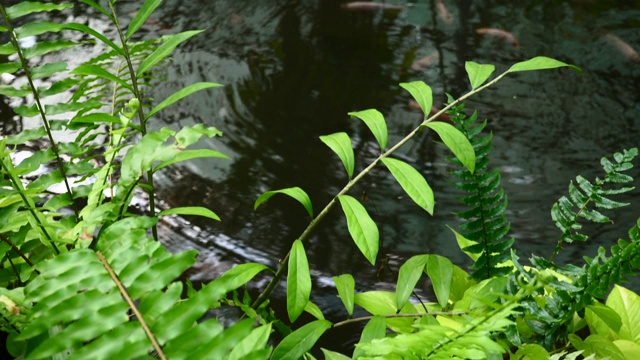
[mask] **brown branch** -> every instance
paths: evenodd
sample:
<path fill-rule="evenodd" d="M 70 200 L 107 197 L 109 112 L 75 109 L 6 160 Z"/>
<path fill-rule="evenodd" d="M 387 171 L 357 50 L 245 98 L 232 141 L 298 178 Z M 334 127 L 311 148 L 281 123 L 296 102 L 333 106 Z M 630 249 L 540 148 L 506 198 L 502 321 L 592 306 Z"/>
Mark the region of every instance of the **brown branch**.
<path fill-rule="evenodd" d="M 40 274 L 40 273 L 36 268 L 35 270 L 35 265 L 30 261 L 20 249 L 7 238 L 4 234 L 0 234 L 0 239 L 1 239 L 5 242 L 18 254 L 24 259 L 26 263 L 32 267 L 36 273 Z"/>
<path fill-rule="evenodd" d="M 147 336 L 150 340 L 152 344 L 160 359 L 165 360 L 169 360 L 164 353 L 163 350 L 148 326 L 145 321 L 143 317 L 128 294 L 126 289 L 108 263 L 106 259 L 100 251 L 96 251 L 97 255 L 105 268 L 109 273 L 112 279 L 118 287 L 121 294 L 127 302 L 130 308 L 136 316 Z"/>
<path fill-rule="evenodd" d="M 409 317 L 413 318 L 426 316 L 429 315 L 449 315 L 456 316 L 465 315 L 467 312 L 457 312 L 434 312 L 424 313 L 402 314 L 397 314 L 375 315 L 380 316 L 387 318 L 396 318 Z M 334 324 L 333 323 L 332 328 L 343 326 L 353 323 L 362 321 L 366 321 L 370 320 L 374 318 L 374 316 L 366 316 L 362 317 L 345 320 Z"/>

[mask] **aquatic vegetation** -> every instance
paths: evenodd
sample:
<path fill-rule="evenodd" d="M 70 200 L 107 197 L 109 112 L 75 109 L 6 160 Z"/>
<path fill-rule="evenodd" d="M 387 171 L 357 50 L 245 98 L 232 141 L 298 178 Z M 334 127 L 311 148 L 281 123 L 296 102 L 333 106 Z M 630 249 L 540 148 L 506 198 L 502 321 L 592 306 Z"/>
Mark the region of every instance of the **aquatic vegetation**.
<path fill-rule="evenodd" d="M 640 297 L 618 285 L 640 267 L 640 221 L 629 229 L 629 237 L 607 250 L 603 248 L 584 265 L 557 265 L 553 257 L 571 242 L 588 240 L 578 221 L 610 222 L 600 210 L 626 206 L 609 198 L 631 190 L 632 177 L 626 174 L 638 154 L 633 148 L 601 160 L 606 177 L 592 181 L 579 177 L 569 185 L 569 194 L 552 205 L 552 221 L 563 231 L 555 251 L 549 260 L 533 256 L 530 267 L 520 264 L 504 213 L 508 205 L 498 171 L 490 169 L 491 135 L 483 135 L 484 124 L 464 113 L 464 101 L 513 73 L 567 67 L 580 72 L 577 67 L 544 56 L 517 63 L 495 76 L 495 66 L 468 61 L 465 66 L 472 90 L 435 111 L 431 87 L 420 81 L 399 84 L 413 97 L 413 106 L 425 114 L 419 124 L 395 144 L 390 144 L 385 115 L 374 109 L 352 112 L 348 115 L 366 125 L 379 145 L 380 155 L 357 172 L 351 137 L 341 131 L 318 138 L 332 150 L 344 167 L 346 184 L 318 213 L 303 188 L 294 186 L 265 192 L 255 202 L 254 209 L 275 196 L 287 196 L 301 204 L 311 220 L 275 270 L 258 263 L 239 264 L 198 290 L 179 276 L 195 263 L 197 252 L 168 253 L 155 226 L 163 215 L 196 215 L 219 221 L 219 215 L 204 207 L 155 208 L 154 174 L 164 167 L 194 158 L 227 158 L 215 150 L 190 148 L 202 137 L 221 137 L 219 129 L 198 125 L 152 131 L 149 126 L 161 111 L 193 93 L 222 86 L 208 81 L 192 84 L 163 99 L 149 99 L 144 90 L 157 80 L 154 73 L 180 44 L 202 32 L 197 30 L 136 42 L 133 37 L 162 1 L 146 0 L 126 28 L 122 28 L 112 0 L 106 8 L 91 0 L 82 1 L 115 28 L 116 41 L 83 24 L 33 21 L 13 29 L 14 21 L 30 14 L 69 9 L 69 4 L 26 2 L 0 9 L 10 42 L 0 47 L 11 58 L 0 69 L 25 79 L 24 86 L 0 85 L 3 96 L 32 97 L 33 101 L 14 110 L 21 116 L 38 117 L 42 126 L 0 139 L 0 258 L 0 330 L 9 334 L 6 347 L 15 358 L 40 359 L 61 356 L 78 359 L 94 358 L 285 359 L 312 358 L 310 351 L 328 330 L 359 322 L 366 323 L 352 358 L 497 358 L 509 353 L 513 358 L 625 357 L 638 352 L 634 307 L 640 305 Z M 324 318 L 323 309 L 310 300 L 314 290 L 305 243 L 333 207 L 339 204 L 354 244 L 373 267 L 379 264 L 380 233 L 363 202 L 348 193 L 377 166 L 387 168 L 410 199 L 427 214 L 434 214 L 436 196 L 427 179 L 410 164 L 392 155 L 403 145 L 432 130 L 453 155 L 452 185 L 468 194 L 461 200 L 470 208 L 457 215 L 466 222 L 451 235 L 474 262 L 472 275 L 440 254 L 417 254 L 399 268 L 395 291 L 379 290 L 359 292 L 352 274 L 335 274 L 333 282 L 350 318 L 335 323 Z M 32 59 L 85 44 L 64 38 L 66 31 L 78 32 L 105 48 L 97 57 L 76 65 L 59 62 L 36 63 Z M 227 328 L 206 312 L 225 305 L 241 308 L 245 317 Z M 268 298 L 286 276 L 286 319 L 274 316 Z M 425 303 L 411 296 L 424 273 L 430 280 L 437 301 Z M 238 291 L 260 273 L 274 272 L 258 297 Z M 17 147 L 32 140 L 48 144 L 19 162 L 12 157 Z M 135 192 L 146 193 L 150 201 L 147 215 L 128 210 Z M 75 136 L 70 142 L 57 139 L 52 132 L 67 129 Z M 345 8 L 364 9 L 385 7 L 355 1 Z M 326 359 L 342 359 L 348 356 L 322 348 Z M 47 33 L 47 40 L 28 44 L 24 39 Z M 356 304 L 371 315 L 352 318 Z M 450 18 L 442 2 L 438 2 L 443 22 Z M 50 186 L 63 183 L 63 192 L 52 195 Z M 56 168 L 44 173 L 35 170 L 52 162 Z M 317 319 L 300 324 L 304 312 Z M 268 342 L 275 330 L 282 336 L 274 343 Z M 47 86 L 36 86 L 35 79 L 46 79 Z M 578 334 L 588 327 L 588 337 Z M 64 93 L 71 97 L 55 102 Z"/>

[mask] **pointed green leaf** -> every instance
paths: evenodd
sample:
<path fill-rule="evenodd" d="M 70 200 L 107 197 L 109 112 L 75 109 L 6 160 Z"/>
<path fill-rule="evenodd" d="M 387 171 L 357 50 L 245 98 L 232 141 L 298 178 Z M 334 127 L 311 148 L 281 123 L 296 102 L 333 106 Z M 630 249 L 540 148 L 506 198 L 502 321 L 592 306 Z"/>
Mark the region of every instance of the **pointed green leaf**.
<path fill-rule="evenodd" d="M 325 360 L 351 360 L 351 358 L 343 354 L 332 351 L 322 348 L 320 349 L 322 350 L 324 357 L 325 355 Z"/>
<path fill-rule="evenodd" d="M 152 118 L 151 116 L 187 96 L 195 92 L 205 89 L 213 87 L 218 87 L 223 85 L 215 83 L 207 82 L 197 82 L 199 83 L 192 84 L 176 92 L 167 98 L 155 107 L 146 115 L 146 119 Z"/>
<path fill-rule="evenodd" d="M 326 320 L 316 320 L 299 328 L 284 338 L 273 352 L 272 359 L 287 360 L 298 360 L 308 351 L 309 351 L 326 330 L 331 327 L 332 323 Z"/>
<path fill-rule="evenodd" d="M 266 347 L 272 328 L 271 322 L 267 324 L 253 329 L 250 334 L 240 341 L 233 349 L 228 356 L 228 360 L 241 360 L 245 359 L 245 356 L 257 350 L 263 349 Z"/>
<path fill-rule="evenodd" d="M 615 310 L 608 306 L 595 301 L 594 303 L 586 306 L 586 308 L 592 312 L 594 316 L 603 322 L 606 326 L 606 331 L 602 328 L 598 332 L 596 328 L 593 333 L 597 333 L 606 337 L 608 337 L 609 333 L 610 333 L 609 329 L 615 331 L 613 332 L 618 333 L 622 325 L 622 320 L 619 314 Z M 592 321 L 588 321 L 591 323 L 594 321 L 592 317 Z M 590 318 L 590 316 L 586 318 Z"/>
<path fill-rule="evenodd" d="M 381 160 L 387 167 L 398 182 L 405 191 L 414 202 L 430 214 L 433 215 L 434 205 L 434 193 L 423 176 L 412 166 L 402 161 L 391 158 L 385 158 Z"/>
<path fill-rule="evenodd" d="M 430 255 L 416 255 L 407 260 L 399 269 L 396 293 L 396 306 L 399 310 L 406 304 L 415 288 L 424 270 Z"/>
<path fill-rule="evenodd" d="M 258 208 L 262 203 L 266 201 L 271 197 L 276 194 L 284 194 L 289 196 L 293 198 L 299 202 L 304 206 L 311 218 L 313 218 L 313 208 L 310 199 L 304 190 L 298 187 L 292 187 L 283 189 L 270 191 L 266 192 L 259 197 L 256 201 L 254 205 L 254 210 Z"/>
<path fill-rule="evenodd" d="M 583 73 L 581 69 L 573 65 L 562 62 L 548 57 L 542 56 L 538 56 L 526 61 L 520 62 L 512 65 L 508 72 L 515 72 L 536 70 L 540 70 L 556 68 L 561 67 L 569 67 L 573 69 L 580 74 Z"/>
<path fill-rule="evenodd" d="M 320 136 L 320 140 L 324 143 L 339 156 L 345 168 L 350 179 L 352 178 L 354 170 L 355 165 L 354 154 L 351 140 L 348 135 L 344 132 L 338 132 L 340 133 L 329 134 L 331 135 Z"/>
<path fill-rule="evenodd" d="M 472 88 L 474 89 L 482 85 L 490 76 L 495 70 L 495 66 L 490 64 L 479 64 L 470 60 L 465 63 L 465 68 L 469 78 Z"/>
<path fill-rule="evenodd" d="M 372 340 L 377 339 L 383 339 L 386 335 L 386 321 L 385 317 L 381 316 L 374 316 L 367 324 L 364 328 L 361 335 L 360 340 L 357 344 L 364 344 L 371 343 Z M 353 359 L 356 359 L 365 354 L 364 352 L 360 347 L 356 347 L 353 354 Z"/>
<path fill-rule="evenodd" d="M 449 299 L 453 276 L 453 263 L 448 259 L 438 255 L 429 255 L 429 257 L 426 268 L 426 272 L 431 280 L 434 291 L 440 305 L 443 309 L 447 306 Z"/>
<path fill-rule="evenodd" d="M 311 280 L 308 262 L 302 242 L 297 239 L 293 244 L 291 250 L 288 265 L 287 290 L 287 310 L 289 318 L 292 323 L 297 319 L 304 310 L 309 300 L 311 292 Z"/>
<path fill-rule="evenodd" d="M 12 6 L 5 9 L 7 15 L 10 19 L 14 19 L 36 12 L 63 10 L 67 8 L 73 8 L 73 5 L 69 3 L 56 4 L 52 3 L 47 3 L 26 1 L 22 1 L 17 4 Z"/>
<path fill-rule="evenodd" d="M 67 23 L 60 26 L 64 29 L 69 29 L 83 32 L 92 36 L 98 39 L 116 51 L 119 55 L 123 56 L 125 55 L 123 49 L 112 41 L 97 31 L 83 24 L 75 23 Z"/>
<path fill-rule="evenodd" d="M 475 168 L 476 158 L 474 150 L 467 137 L 452 125 L 439 121 L 427 123 L 426 126 L 437 132 L 444 143 L 454 154 L 463 165 L 472 173 L 474 172 Z"/>
<path fill-rule="evenodd" d="M 240 287 L 247 283 L 260 272 L 269 268 L 263 264 L 255 263 L 245 263 L 234 266 L 217 279 L 207 285 L 223 293 L 223 294 Z"/>
<path fill-rule="evenodd" d="M 209 218 L 215 220 L 220 221 L 220 218 L 212 211 L 206 208 L 202 207 L 178 207 L 164 210 L 158 213 L 158 217 L 160 216 L 173 214 L 182 215 L 195 215 Z"/>
<path fill-rule="evenodd" d="M 105 9 L 96 3 L 92 0 L 79 0 L 82 2 L 96 9 L 102 13 L 110 19 L 112 19 L 112 15 Z"/>
<path fill-rule="evenodd" d="M 354 198 L 348 195 L 340 195 L 338 198 L 346 217 L 349 232 L 352 238 L 362 253 L 369 261 L 373 265 L 375 265 L 377 255 L 379 246 L 379 234 L 378 229 L 375 223 L 371 218 L 364 207 Z"/>
<path fill-rule="evenodd" d="M 7 73 L 12 74 L 16 72 L 18 70 L 22 68 L 22 66 L 20 62 L 6 62 L 0 64 L 0 73 Z"/>
<path fill-rule="evenodd" d="M 180 162 L 192 159 L 199 158 L 215 158 L 230 159 L 227 155 L 212 149 L 195 149 L 193 150 L 184 150 L 179 153 L 171 159 L 160 163 L 152 170 L 155 172 L 167 166 Z"/>
<path fill-rule="evenodd" d="M 613 342 L 616 346 L 623 354 L 625 359 L 640 359 L 640 345 L 635 342 L 627 340 L 614 340 Z"/>
<path fill-rule="evenodd" d="M 104 79 L 118 84 L 127 89 L 133 93 L 133 87 L 126 82 L 121 78 L 105 70 L 98 65 L 84 64 L 74 69 L 70 74 L 81 75 L 89 75 Z"/>
<path fill-rule="evenodd" d="M 408 83 L 400 83 L 399 85 L 410 93 L 416 101 L 420 106 L 422 110 L 426 117 L 431 111 L 433 103 L 432 89 L 426 84 L 422 81 L 415 81 Z"/>
<path fill-rule="evenodd" d="M 145 22 L 148 18 L 153 12 L 160 4 L 163 0 L 146 0 L 140 9 L 136 14 L 129 25 L 127 29 L 126 38 L 129 39 Z"/>
<path fill-rule="evenodd" d="M 622 322 L 617 339 L 636 341 L 640 340 L 640 296 L 629 290 L 616 284 L 606 300 L 606 305 L 612 309 L 620 316 Z"/>
<path fill-rule="evenodd" d="M 470 240 L 466 238 L 461 234 L 457 232 L 453 229 L 451 227 L 447 226 L 454 234 L 456 238 L 459 248 L 466 254 L 467 254 L 475 263 L 480 256 L 480 254 L 478 253 L 473 253 L 463 250 L 466 248 L 470 246 L 478 244 L 477 243 L 477 242 Z"/>
<path fill-rule="evenodd" d="M 71 124 L 89 124 L 102 123 L 119 124 L 120 120 L 119 118 L 106 113 L 91 113 L 89 114 L 83 115 L 75 117 L 71 120 Z"/>
<path fill-rule="evenodd" d="M 80 43 L 70 40 L 55 40 L 38 42 L 33 46 L 22 50 L 26 59 L 30 59 L 38 56 L 42 56 L 53 52 L 70 48 L 75 46 Z"/>
<path fill-rule="evenodd" d="M 319 320 L 323 320 L 325 319 L 323 314 L 321 310 L 316 304 L 311 301 L 308 301 L 304 309 L 304 311 L 310 314 L 315 317 Z"/>
<path fill-rule="evenodd" d="M 147 71 L 152 67 L 169 55 L 177 46 L 191 37 L 199 34 L 203 30 L 197 30 L 193 31 L 188 31 L 173 35 L 166 41 L 161 45 L 141 63 L 137 71 L 136 76 L 139 78 Z"/>
<path fill-rule="evenodd" d="M 344 274 L 342 275 L 333 277 L 334 282 L 340 298 L 345 306 L 345 307 L 350 317 L 353 315 L 354 305 L 355 283 L 353 276 L 350 274 Z"/>
<path fill-rule="evenodd" d="M 385 120 L 383 116 L 378 110 L 374 109 L 362 110 L 364 111 L 352 112 L 348 113 L 348 115 L 357 117 L 361 119 L 368 127 L 373 134 L 380 146 L 383 152 L 386 147 L 388 139 L 388 135 L 387 128 Z"/>

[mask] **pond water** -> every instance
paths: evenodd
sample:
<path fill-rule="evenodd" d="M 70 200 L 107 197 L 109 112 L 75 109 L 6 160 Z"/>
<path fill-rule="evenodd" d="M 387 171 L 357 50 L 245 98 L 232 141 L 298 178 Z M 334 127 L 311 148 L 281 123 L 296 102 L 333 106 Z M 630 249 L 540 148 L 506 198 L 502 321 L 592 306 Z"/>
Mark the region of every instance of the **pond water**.
<path fill-rule="evenodd" d="M 398 1 L 386 3 L 403 6 L 404 10 L 357 10 L 345 8 L 342 1 L 166 1 L 148 30 L 157 32 L 205 29 L 176 54 L 164 80 L 152 92 L 159 99 L 194 81 L 215 81 L 226 86 L 196 95 L 163 113 L 161 127 L 203 123 L 220 128 L 225 136 L 200 145 L 229 153 L 232 161 L 198 161 L 167 172 L 159 194 L 172 205 L 207 205 L 222 217 L 221 223 L 192 220 L 212 232 L 224 234 L 280 259 L 310 221 L 303 208 L 292 199 L 275 197 L 254 212 L 254 200 L 265 191 L 299 185 L 310 195 L 316 214 L 347 181 L 342 164 L 317 137 L 344 130 L 353 138 L 358 171 L 379 154 L 377 143 L 364 124 L 348 117 L 347 112 L 375 108 L 386 116 L 392 145 L 419 123 L 422 115 L 409 107 L 410 96 L 397 84 L 421 79 L 433 88 L 435 106 L 442 106 L 446 92 L 458 97 L 470 89 L 464 68 L 465 60 L 495 64 L 499 73 L 514 63 L 543 54 L 583 68 L 582 77 L 568 69 L 515 74 L 467 102 L 467 110 L 477 110 L 494 136 L 491 165 L 500 169 L 509 204 L 508 216 L 521 258 L 534 253 L 548 257 L 560 236 L 549 216 L 552 203 L 567 192 L 568 182 L 580 174 L 590 179 L 602 174 L 598 159 L 640 144 L 640 62 L 630 50 L 640 51 L 640 1 L 535 1 L 524 5 L 509 1 Z M 350 193 L 357 198 L 367 192 L 365 205 L 379 226 L 383 243 L 381 254 L 390 253 L 404 258 L 417 253 L 435 253 L 449 256 L 460 265 L 467 264 L 446 224 L 455 228 L 461 223 L 452 213 L 463 209 L 457 199 L 461 195 L 447 184 L 450 155 L 434 135 L 426 132 L 401 149 L 398 156 L 414 165 L 427 178 L 437 197 L 433 218 L 411 202 L 385 169 L 374 170 Z M 340 208 L 334 208 L 327 220 L 316 229 L 306 246 L 312 266 L 331 275 L 349 272 L 376 273 L 350 240 Z M 633 205 L 613 214 L 616 226 L 590 226 L 591 242 L 568 246 L 558 259 L 582 262 L 581 257 L 624 236 L 640 214 L 638 190 L 624 198 Z M 508 38 L 477 33 L 480 28 L 499 28 L 514 35 L 519 47 Z"/>

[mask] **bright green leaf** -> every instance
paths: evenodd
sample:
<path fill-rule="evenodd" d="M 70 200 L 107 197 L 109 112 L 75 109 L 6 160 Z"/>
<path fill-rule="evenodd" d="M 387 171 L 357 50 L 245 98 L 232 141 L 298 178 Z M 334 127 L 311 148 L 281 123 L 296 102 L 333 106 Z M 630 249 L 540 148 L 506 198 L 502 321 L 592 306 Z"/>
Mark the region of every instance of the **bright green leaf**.
<path fill-rule="evenodd" d="M 537 344 L 523 344 L 518 350 L 515 355 L 515 359 L 523 360 L 549 359 L 549 353 L 541 346 Z"/>
<path fill-rule="evenodd" d="M 429 255 L 429 257 L 426 268 L 426 272 L 431 280 L 434 291 L 439 303 L 442 308 L 445 308 L 448 304 L 453 276 L 453 264 L 448 258 L 437 255 Z"/>
<path fill-rule="evenodd" d="M 245 356 L 256 350 L 264 349 L 266 347 L 272 328 L 271 322 L 267 324 L 253 329 L 251 333 L 240 341 L 229 354 L 228 360 L 241 360 L 245 359 Z"/>
<path fill-rule="evenodd" d="M 426 124 L 426 126 L 437 132 L 444 143 L 454 154 L 463 165 L 472 173 L 474 172 L 476 159 L 475 153 L 473 148 L 466 136 L 457 129 L 454 126 L 444 122 L 436 121 L 438 122 L 431 122 Z"/>
<path fill-rule="evenodd" d="M 74 69 L 71 73 L 78 75 L 89 75 L 104 79 L 118 84 L 127 89 L 133 93 L 133 87 L 123 80 L 122 78 L 115 75 L 97 65 L 83 64 Z"/>
<path fill-rule="evenodd" d="M 517 63 L 511 66 L 508 72 L 515 72 L 536 70 L 540 70 L 556 68 L 561 67 L 569 67 L 573 69 L 580 74 L 583 73 L 581 69 L 573 65 L 568 64 L 551 58 L 543 56 L 538 56 L 528 60 Z"/>
<path fill-rule="evenodd" d="M 152 67 L 169 55 L 177 46 L 191 37 L 199 34 L 203 30 L 197 30 L 193 31 L 188 31 L 173 35 L 165 42 L 161 45 L 141 63 L 137 71 L 136 76 L 139 78 L 147 71 Z"/>
<path fill-rule="evenodd" d="M 611 309 L 620 316 L 622 323 L 617 339 L 628 340 L 636 342 L 640 341 L 640 296 L 629 290 L 618 285 L 615 285 L 608 297 L 606 303 Z"/>
<path fill-rule="evenodd" d="M 220 221 L 220 218 L 212 211 L 206 208 L 202 207 L 176 207 L 178 208 L 173 208 L 162 211 L 158 213 L 158 216 L 171 215 L 169 214 L 186 215 L 195 215 L 209 218 L 211 219 Z"/>
<path fill-rule="evenodd" d="M 196 149 L 192 150 L 184 150 L 179 153 L 175 156 L 169 160 L 164 161 L 158 164 L 153 170 L 155 172 L 167 166 L 180 162 L 192 159 L 199 158 L 216 158 L 229 159 L 228 156 L 218 151 L 210 149 Z"/>
<path fill-rule="evenodd" d="M 416 255 L 407 260 L 399 269 L 396 294 L 396 306 L 399 310 L 407 303 L 424 270 L 430 255 Z"/>
<path fill-rule="evenodd" d="M 617 333 L 619 332 L 622 325 L 622 320 L 619 314 L 613 309 L 608 306 L 602 304 L 598 302 L 585 306 L 589 310 L 607 326 L 607 328 Z M 610 331 L 598 331 L 597 333 L 604 336 L 608 336 L 610 333 Z"/>
<path fill-rule="evenodd" d="M 386 291 L 366 291 L 368 292 L 357 293 L 354 298 L 355 303 L 373 315 L 388 315 L 398 313 L 397 307 L 395 306 L 396 300 L 395 293 Z M 415 319 L 413 318 L 407 317 L 405 318 L 391 318 L 386 320 L 386 324 L 393 330 L 397 332 L 412 332 L 414 329 L 412 325 Z M 408 301 L 403 308 L 399 312 L 400 313 L 409 314 L 407 313 L 413 314 L 417 313 L 415 306 Z"/>
<path fill-rule="evenodd" d="M 379 246 L 379 233 L 376 225 L 360 202 L 354 198 L 348 195 L 340 195 L 338 198 L 346 217 L 349 232 L 352 238 L 362 253 L 369 261 L 373 265 L 375 265 Z"/>
<path fill-rule="evenodd" d="M 311 301 L 308 301 L 304 309 L 304 311 L 310 314 L 319 320 L 323 320 L 325 319 L 323 314 L 321 310 L 316 304 Z"/>
<path fill-rule="evenodd" d="M 385 120 L 383 116 L 378 110 L 374 109 L 362 110 L 364 111 L 352 112 L 348 113 L 348 115 L 357 117 L 361 119 L 368 127 L 373 134 L 383 152 L 386 147 L 388 139 L 388 135 L 387 128 Z"/>
<path fill-rule="evenodd" d="M 162 1 L 163 0 L 146 0 L 140 9 L 133 18 L 128 26 L 126 34 L 126 38 L 129 39 L 145 22 L 148 18 Z"/>
<path fill-rule="evenodd" d="M 291 249 L 288 265 L 287 288 L 287 310 L 289 318 L 292 323 L 297 319 L 304 310 L 309 300 L 311 292 L 311 280 L 308 262 L 303 244 L 300 240 L 295 240 Z"/>
<path fill-rule="evenodd" d="M 350 360 L 351 358 L 342 354 L 332 351 L 322 348 L 321 349 L 325 357 L 325 360 Z"/>
<path fill-rule="evenodd" d="M 74 117 L 71 121 L 71 125 L 72 124 L 80 123 L 83 124 L 108 123 L 115 124 L 121 123 L 120 122 L 119 118 L 109 114 L 105 113 L 90 113 L 88 114 Z"/>
<path fill-rule="evenodd" d="M 391 158 L 383 158 L 382 161 L 387 167 L 401 186 L 413 201 L 431 215 L 433 214 L 435 200 L 434 199 L 434 193 L 423 176 L 412 166 L 402 161 Z"/>
<path fill-rule="evenodd" d="M 15 19 L 35 12 L 52 11 L 56 11 L 63 10 L 69 8 L 73 8 L 73 5 L 69 3 L 56 4 L 52 3 L 47 3 L 26 1 L 22 1 L 17 4 L 12 6 L 5 9 L 7 16 L 11 19 Z"/>
<path fill-rule="evenodd" d="M 151 116 L 187 96 L 195 92 L 205 89 L 213 87 L 218 87 L 223 85 L 215 83 L 207 82 L 197 82 L 199 83 L 192 84 L 176 92 L 167 98 L 155 107 L 146 115 L 146 119 L 152 118 Z"/>
<path fill-rule="evenodd" d="M 625 359 L 640 359 L 640 345 L 634 342 L 627 340 L 614 340 L 613 342 L 616 346 L 622 353 Z"/>
<path fill-rule="evenodd" d="M 386 335 L 386 321 L 385 317 L 381 316 L 374 316 L 367 324 L 363 330 L 358 344 L 364 344 L 371 343 L 372 340 L 377 339 L 383 339 Z M 364 352 L 360 347 L 356 347 L 353 354 L 353 359 L 356 359 L 365 354 Z"/>
<path fill-rule="evenodd" d="M 299 328 L 284 338 L 278 345 L 273 352 L 272 359 L 287 360 L 298 360 L 308 351 L 309 351 L 326 330 L 331 327 L 332 323 L 326 320 L 316 320 Z"/>
<path fill-rule="evenodd" d="M 416 101 L 420 106 L 425 116 L 430 114 L 433 105 L 433 101 L 432 90 L 429 86 L 422 81 L 415 81 L 408 83 L 400 83 L 399 85 L 410 93 Z"/>
<path fill-rule="evenodd" d="M 334 282 L 340 298 L 345 306 L 345 307 L 350 317 L 353 315 L 354 305 L 355 283 L 353 276 L 350 274 L 341 274 L 343 275 L 333 277 Z"/>
<path fill-rule="evenodd" d="M 284 194 L 289 196 L 293 198 L 299 202 L 304 206 L 308 213 L 311 218 L 313 218 L 313 208 L 310 199 L 304 190 L 298 187 L 292 187 L 283 189 L 270 191 L 266 192 L 259 197 L 256 201 L 254 205 L 254 210 L 256 210 L 262 203 L 266 201 L 271 197 L 276 194 Z"/>
<path fill-rule="evenodd" d="M 495 70 L 495 66 L 490 64 L 479 64 L 470 60 L 465 63 L 465 68 L 469 78 L 472 88 L 474 89 L 482 85 L 490 76 Z"/>
<path fill-rule="evenodd" d="M 349 137 L 345 132 L 341 132 L 323 136 L 320 136 L 320 140 L 324 143 L 330 148 L 338 155 L 342 162 L 348 174 L 349 178 L 352 178 L 355 166 L 355 162 L 351 139 Z"/>

